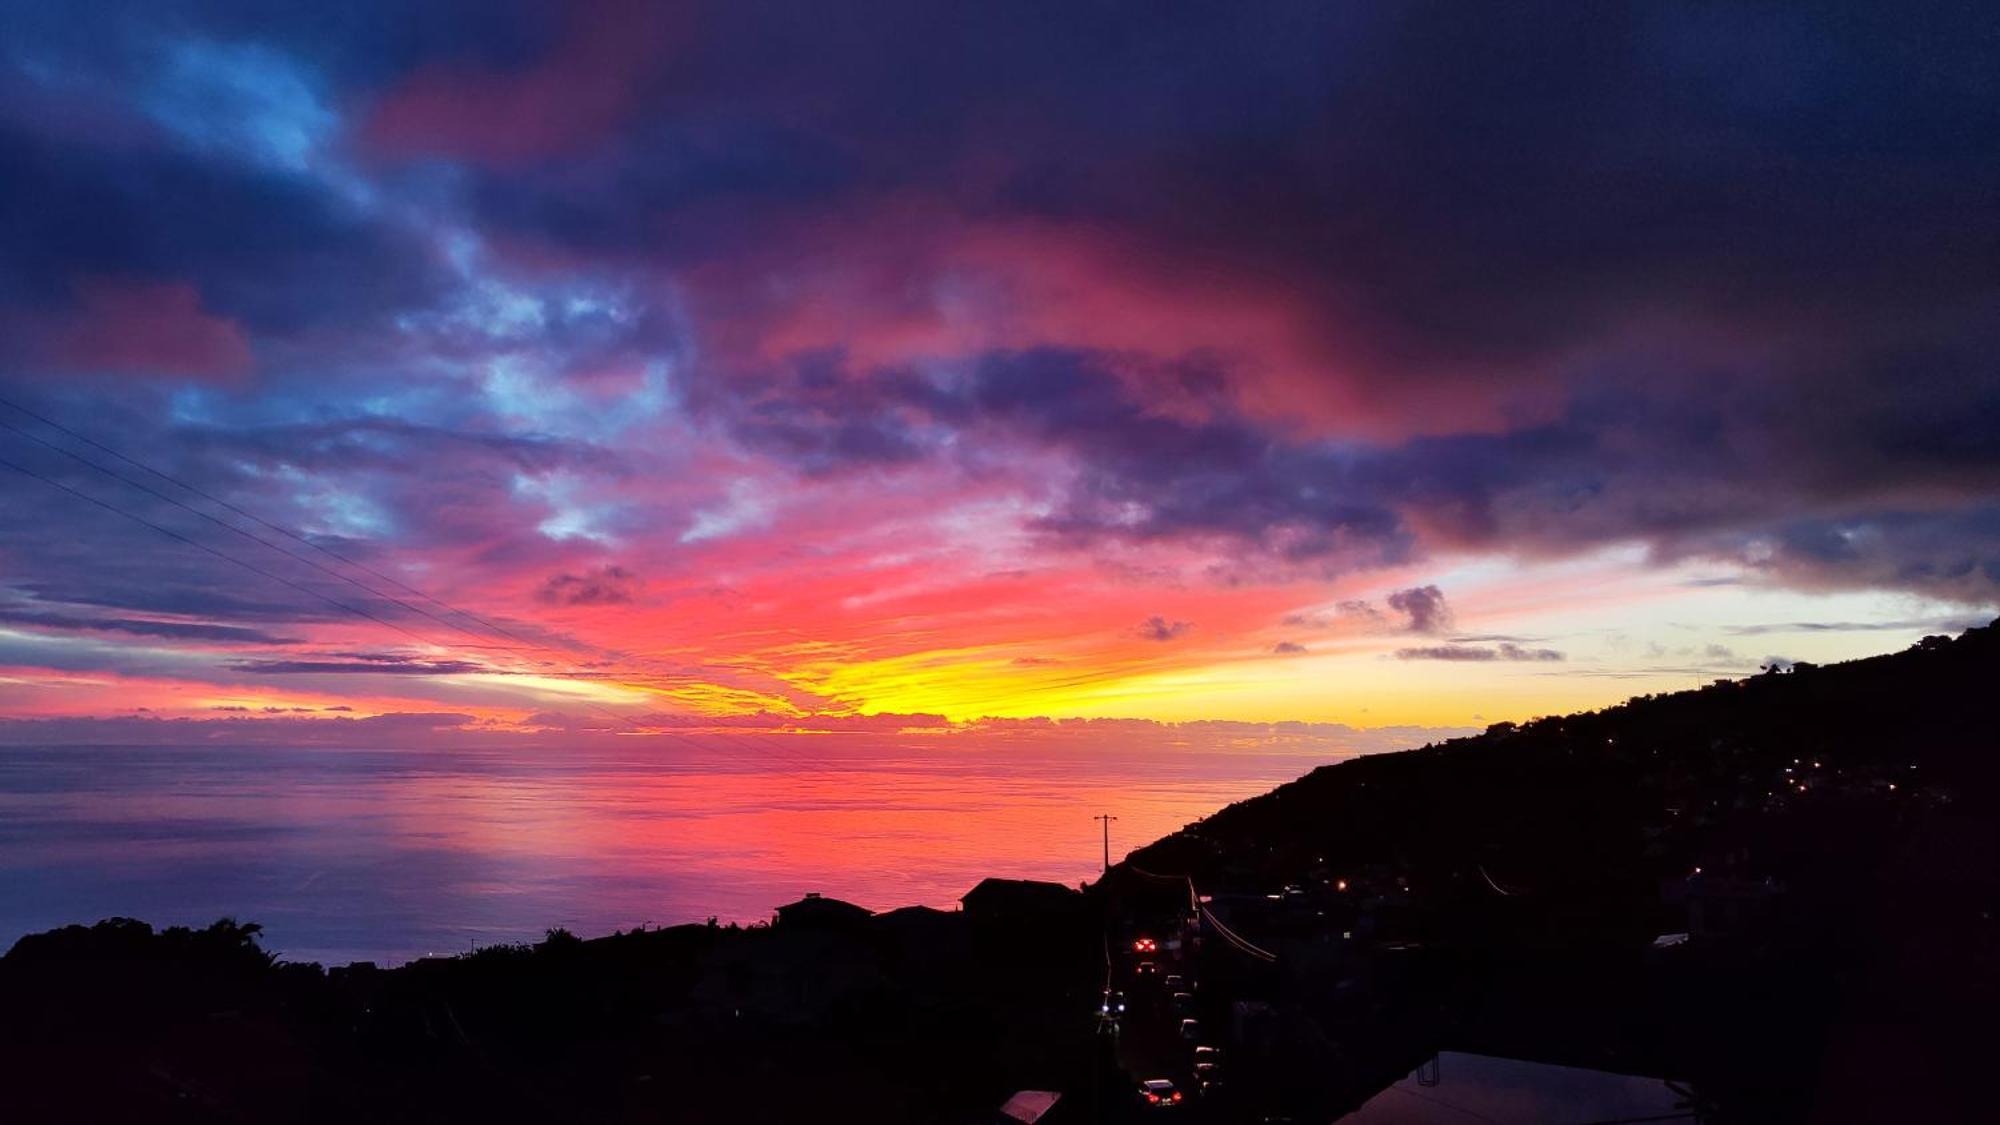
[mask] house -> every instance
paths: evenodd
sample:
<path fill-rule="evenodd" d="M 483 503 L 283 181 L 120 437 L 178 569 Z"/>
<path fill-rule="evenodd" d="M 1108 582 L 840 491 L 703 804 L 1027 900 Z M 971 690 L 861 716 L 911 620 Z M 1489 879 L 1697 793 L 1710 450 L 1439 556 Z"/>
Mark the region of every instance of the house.
<path fill-rule="evenodd" d="M 1456 1051 L 1443 1051 L 1378 1093 L 1341 1121 L 1353 1125 L 1386 1125 L 1416 1121 L 1616 1120 L 1621 1121 L 1661 1121 L 1675 1118 L 1692 1119 L 1683 1091 L 1656 1074 L 1635 1074 L 1586 1068 L 1567 1061 L 1537 1061 Z M 1424 1104 L 1451 1108 L 1437 1115 L 1423 1113 Z"/>
<path fill-rule="evenodd" d="M 917 905 L 903 907 L 874 915 L 874 927 L 886 933 L 917 937 L 933 935 L 954 930 L 962 924 L 962 919 L 952 913 L 925 906 Z"/>
<path fill-rule="evenodd" d="M 999 1110 L 999 1120 L 1007 1125 L 1034 1125 L 1047 1115 L 1060 1099 L 1060 1093 L 1052 1091 L 1023 1090 L 1013 1095 Z"/>
<path fill-rule="evenodd" d="M 1079 892 L 1062 884 L 1042 881 L 986 878 L 962 896 L 960 902 L 965 913 L 976 921 L 997 921 L 1030 918 L 1071 909 L 1083 899 Z"/>
<path fill-rule="evenodd" d="M 824 897 L 816 892 L 808 892 L 800 901 L 780 906 L 776 910 L 776 924 L 781 927 L 796 929 L 812 927 L 831 928 L 855 925 L 872 916 L 872 912 L 865 908 L 842 900 Z"/>

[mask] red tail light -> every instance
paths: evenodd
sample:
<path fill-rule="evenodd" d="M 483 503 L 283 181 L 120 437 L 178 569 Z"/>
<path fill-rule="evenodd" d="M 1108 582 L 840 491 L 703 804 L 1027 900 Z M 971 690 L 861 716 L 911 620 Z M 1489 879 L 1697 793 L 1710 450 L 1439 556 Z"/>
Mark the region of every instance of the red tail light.
<path fill-rule="evenodd" d="M 1175 1091 L 1170 1099 L 1176 1102 L 1180 1101 L 1182 1096 L 1179 1091 Z"/>

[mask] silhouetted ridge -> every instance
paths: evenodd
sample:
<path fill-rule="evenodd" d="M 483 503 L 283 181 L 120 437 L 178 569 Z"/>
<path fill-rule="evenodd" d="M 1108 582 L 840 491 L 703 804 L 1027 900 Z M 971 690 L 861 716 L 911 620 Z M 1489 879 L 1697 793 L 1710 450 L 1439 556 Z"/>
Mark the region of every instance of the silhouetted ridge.
<path fill-rule="evenodd" d="M 1240 879 L 1262 869 L 1279 881 L 1323 863 L 1394 864 L 1452 884 L 1473 880 L 1479 868 L 1543 892 L 1596 890 L 1607 881 L 1679 872 L 1695 859 L 1693 838 L 1666 844 L 1675 819 L 1712 828 L 1775 797 L 1801 804 L 1814 800 L 1808 779 L 1804 803 L 1777 786 L 1789 765 L 1803 781 L 1816 772 L 1829 794 L 1895 785 L 1898 794 L 1934 802 L 1987 801 L 1995 790 L 1997 756 L 1994 693 L 2000 682 L 2000 622 L 1952 638 L 1931 636 L 1904 652 L 1824 666 L 1806 664 L 1678 693 L 1640 697 L 1601 711 L 1494 725 L 1481 735 L 1328 765 L 1259 797 L 1238 802 L 1128 857 L 1145 868 Z"/>

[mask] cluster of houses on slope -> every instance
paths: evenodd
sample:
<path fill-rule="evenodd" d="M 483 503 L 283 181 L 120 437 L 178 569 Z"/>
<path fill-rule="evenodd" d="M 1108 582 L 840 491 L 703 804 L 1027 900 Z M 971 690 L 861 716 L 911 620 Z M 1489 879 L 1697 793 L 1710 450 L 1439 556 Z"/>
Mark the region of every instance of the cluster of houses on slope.
<path fill-rule="evenodd" d="M 1062 884 L 1032 880 L 985 878 L 959 899 L 962 914 L 974 921 L 1002 922 L 1036 918 L 1075 907 L 1083 899 L 1079 891 Z M 776 908 L 775 925 L 797 928 L 852 925 L 878 916 L 867 908 L 810 891 L 802 899 Z M 886 912 L 878 917 L 941 915 L 948 912 L 917 906 Z"/>

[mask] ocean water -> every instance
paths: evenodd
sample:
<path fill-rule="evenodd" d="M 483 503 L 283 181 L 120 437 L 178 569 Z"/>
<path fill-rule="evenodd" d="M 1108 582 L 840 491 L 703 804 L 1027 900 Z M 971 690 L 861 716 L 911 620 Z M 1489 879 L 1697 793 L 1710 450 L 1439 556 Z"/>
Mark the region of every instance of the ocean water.
<path fill-rule="evenodd" d="M 985 875 L 1077 881 L 1094 876 L 1101 864 L 1099 813 L 1112 813 L 1112 856 L 1343 755 L 1320 749 L 1161 745 L 1139 737 L 1057 745 L 803 736 L 721 746 L 469 749 L 276 749 L 265 747 L 0 747 L 0 949 L 26 932 L 121 915 L 163 924 L 204 924 L 224 915 L 265 925 L 267 948 L 293 961 L 392 963 L 499 942 L 533 939 L 559 925 L 586 937 L 643 924 L 768 919 L 773 907 L 812 890 L 879 909 L 919 903 L 946 908 Z"/>

